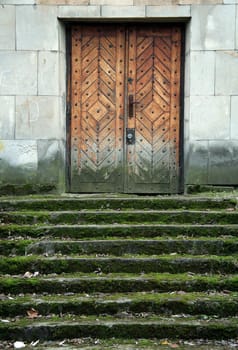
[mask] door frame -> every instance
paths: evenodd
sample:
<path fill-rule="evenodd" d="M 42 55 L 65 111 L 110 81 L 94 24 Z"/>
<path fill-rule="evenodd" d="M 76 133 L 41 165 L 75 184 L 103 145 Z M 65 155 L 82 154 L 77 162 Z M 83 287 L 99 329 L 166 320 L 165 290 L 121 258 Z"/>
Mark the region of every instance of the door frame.
<path fill-rule="evenodd" d="M 78 24 L 85 24 L 96 25 L 100 23 L 124 25 L 128 25 L 128 21 L 123 20 L 99 19 L 95 23 L 95 20 L 80 19 L 72 22 L 65 22 L 66 36 L 66 152 L 65 156 L 66 162 L 66 192 L 70 193 L 71 183 L 71 53 L 72 55 L 71 49 L 72 27 Z M 168 25 L 179 25 L 181 29 L 181 54 L 180 77 L 180 109 L 179 126 L 180 130 L 179 145 L 179 177 L 178 194 L 184 193 L 185 186 L 184 179 L 184 104 L 185 64 L 185 39 L 186 23 L 179 21 L 169 21 L 147 20 L 139 20 L 133 19 L 133 22 L 130 22 L 130 25 L 141 23 L 142 24 L 148 24 L 155 23 L 159 25 L 167 24 Z M 160 194 L 155 192 L 149 194 Z"/>

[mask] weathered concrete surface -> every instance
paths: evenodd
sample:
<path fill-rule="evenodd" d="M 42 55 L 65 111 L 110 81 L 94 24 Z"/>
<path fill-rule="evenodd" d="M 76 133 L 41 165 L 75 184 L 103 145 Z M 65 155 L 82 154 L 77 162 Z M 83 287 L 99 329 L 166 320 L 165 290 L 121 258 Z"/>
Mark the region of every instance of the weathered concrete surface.
<path fill-rule="evenodd" d="M 3 163 L 1 167 L 1 173 L 3 174 L 5 166 L 14 169 L 19 167 L 20 169 L 25 170 L 30 172 L 33 171 L 33 172 L 37 170 L 37 163 L 38 159 L 37 154 L 37 142 L 32 140 L 2 140 L 0 144 L 0 158 Z M 18 175 L 13 173 L 5 176 L 14 177 Z"/>
<path fill-rule="evenodd" d="M 138 18 L 142 17 L 142 18 L 146 16 L 145 10 L 145 6 L 102 6 L 102 11 L 101 13 L 102 17 L 121 18 Z"/>
<path fill-rule="evenodd" d="M 231 50 L 235 48 L 235 39 L 234 35 L 235 29 L 235 17 L 236 9 L 234 5 L 230 5 L 224 6 L 220 5 L 212 6 L 213 5 L 207 6 L 208 5 L 201 6 L 197 5 L 193 5 L 191 12 L 193 23 L 192 27 L 191 50 Z"/>
<path fill-rule="evenodd" d="M 59 52 L 41 51 L 43 52 L 39 52 L 38 63 L 38 91 L 39 95 L 59 95 Z"/>
<path fill-rule="evenodd" d="M 191 6 L 147 6 L 146 11 L 146 15 L 149 17 L 172 18 L 189 18 L 191 14 L 190 7 Z"/>
<path fill-rule="evenodd" d="M 215 91 L 217 95 L 238 95 L 238 80 L 237 76 L 238 68 L 238 51 L 227 51 L 223 52 L 216 52 L 216 86 Z"/>
<path fill-rule="evenodd" d="M 192 96 L 190 100 L 191 103 L 190 106 L 191 115 L 190 134 L 191 139 L 199 140 L 220 139 L 229 139 L 230 135 L 230 98 L 225 96 Z"/>
<path fill-rule="evenodd" d="M 32 94 L 33 95 L 37 93 L 37 53 L 29 51 L 30 52 L 24 51 L 25 52 L 17 51 L 19 52 L 11 51 L 0 51 L 0 95 L 19 95 L 26 94 L 24 95 Z"/>
<path fill-rule="evenodd" d="M 0 139 L 12 139 L 14 138 L 15 128 L 15 97 L 13 96 L 0 96 Z"/>
<path fill-rule="evenodd" d="M 185 174 L 185 183 L 188 184 L 207 184 L 208 178 L 208 141 L 198 141 L 191 143 L 188 152 L 188 157 L 186 167 L 188 170 Z"/>
<path fill-rule="evenodd" d="M 18 96 L 16 99 L 16 139 L 45 139 L 60 138 L 63 136 L 59 121 L 59 98 L 54 96 Z"/>
<path fill-rule="evenodd" d="M 14 50 L 15 48 L 15 7 L 13 6 L 3 6 L 5 7 L 0 7 L 0 50 Z"/>
<path fill-rule="evenodd" d="M 57 8 L 53 6 L 20 6 L 16 8 L 16 24 L 17 50 L 58 50 L 58 39 L 57 16 Z"/>
<path fill-rule="evenodd" d="M 195 51 L 191 53 L 190 77 L 190 93 L 193 97 L 193 95 L 214 95 L 215 83 L 215 52 L 211 51 Z"/>
<path fill-rule="evenodd" d="M 88 18 L 100 17 L 100 6 L 59 6 L 58 11 L 58 18 L 85 18 L 89 17 Z"/>
<path fill-rule="evenodd" d="M 231 99 L 231 139 L 235 139 L 238 140 L 238 96 L 232 96 Z"/>
<path fill-rule="evenodd" d="M 0 193 L 31 193 L 43 191 L 63 191 L 64 187 L 64 171 L 64 148 L 65 146 L 62 141 L 56 141 L 41 140 L 37 141 L 33 140 L 2 140 L 0 143 L 0 179 Z"/>
<path fill-rule="evenodd" d="M 209 166 L 208 179 L 208 183 L 213 184 L 221 184 L 225 183 L 227 184 L 234 185 L 238 183 L 238 141 L 209 141 Z"/>

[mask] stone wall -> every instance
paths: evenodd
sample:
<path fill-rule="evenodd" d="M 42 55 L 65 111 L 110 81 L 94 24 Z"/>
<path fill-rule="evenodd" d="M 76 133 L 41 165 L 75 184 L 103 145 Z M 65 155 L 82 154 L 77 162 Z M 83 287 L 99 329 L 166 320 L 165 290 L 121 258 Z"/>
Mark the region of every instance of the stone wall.
<path fill-rule="evenodd" d="M 0 185 L 1 191 L 55 191 L 60 192 L 68 190 L 65 184 L 66 122 L 65 99 L 66 93 L 66 73 L 65 20 L 109 20 L 182 21 L 186 22 L 186 41 L 184 115 L 184 160 L 185 184 L 238 184 L 238 54 L 238 0 L 19 0 L 0 0 Z"/>

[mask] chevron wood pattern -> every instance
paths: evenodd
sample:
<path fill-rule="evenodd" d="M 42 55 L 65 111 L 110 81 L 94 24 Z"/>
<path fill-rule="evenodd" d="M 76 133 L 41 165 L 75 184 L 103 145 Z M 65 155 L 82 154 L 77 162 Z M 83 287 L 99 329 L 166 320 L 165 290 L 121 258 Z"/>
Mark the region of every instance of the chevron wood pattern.
<path fill-rule="evenodd" d="M 125 64 L 124 59 L 124 31 L 119 26 L 89 25 L 73 26 L 72 47 L 72 120 L 71 126 L 72 148 L 72 179 L 77 189 L 81 186 L 84 191 L 94 191 L 98 190 L 115 191 L 121 191 L 123 184 L 122 176 L 123 156 L 123 120 L 121 119 L 124 114 L 124 68 Z"/>
<path fill-rule="evenodd" d="M 179 153 L 179 138 L 180 76 L 181 38 L 181 32 L 179 28 L 173 27 L 160 27 L 153 25 L 150 27 L 139 28 L 135 27 L 130 31 L 129 38 L 129 74 L 133 82 L 128 87 L 129 93 L 135 95 L 135 117 L 130 122 L 130 128 L 136 128 L 136 141 L 134 147 L 128 146 L 127 155 L 129 161 L 128 178 L 128 187 L 129 191 L 134 192 L 139 186 L 142 192 L 159 192 L 165 190 L 165 192 L 176 192 L 178 187 Z"/>
<path fill-rule="evenodd" d="M 147 193 L 162 192 L 172 193 L 178 191 L 179 169 L 179 146 L 180 86 L 181 28 L 177 26 L 139 25 L 113 25 L 100 24 L 96 25 L 76 25 L 72 27 L 71 98 L 72 104 L 71 127 L 71 190 L 78 192 L 103 192 L 108 191 L 143 192 Z M 134 144 L 127 144 L 125 140 L 125 132 L 127 128 L 135 129 L 136 140 Z M 133 96 L 133 115 L 129 117 L 129 95 Z"/>

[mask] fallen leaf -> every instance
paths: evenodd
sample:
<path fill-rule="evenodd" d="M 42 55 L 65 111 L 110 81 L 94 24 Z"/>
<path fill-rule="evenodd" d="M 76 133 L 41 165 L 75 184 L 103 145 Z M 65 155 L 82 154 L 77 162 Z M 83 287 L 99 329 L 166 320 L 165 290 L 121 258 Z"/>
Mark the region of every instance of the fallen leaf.
<path fill-rule="evenodd" d="M 38 311 L 37 311 L 33 308 L 29 309 L 31 310 L 27 310 L 27 314 L 30 319 L 37 318 L 38 316 Z"/>
<path fill-rule="evenodd" d="M 161 341 L 161 345 L 168 345 L 170 343 L 166 340 L 162 340 L 164 341 Z"/>
<path fill-rule="evenodd" d="M 23 342 L 17 341 L 18 342 L 14 342 L 13 347 L 14 345 L 14 349 L 20 349 L 25 348 L 25 344 Z"/>
<path fill-rule="evenodd" d="M 175 344 L 170 344 L 168 345 L 172 348 L 178 348 L 179 346 L 178 345 L 174 343 Z"/>
<path fill-rule="evenodd" d="M 33 342 L 35 341 L 31 342 L 31 344 L 30 345 L 34 347 L 37 346 L 40 341 L 41 340 L 36 340 L 38 341 Z"/>

